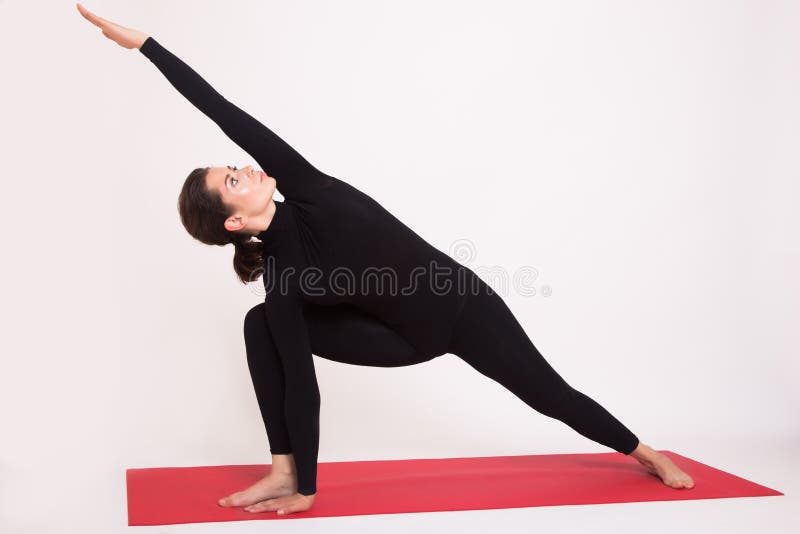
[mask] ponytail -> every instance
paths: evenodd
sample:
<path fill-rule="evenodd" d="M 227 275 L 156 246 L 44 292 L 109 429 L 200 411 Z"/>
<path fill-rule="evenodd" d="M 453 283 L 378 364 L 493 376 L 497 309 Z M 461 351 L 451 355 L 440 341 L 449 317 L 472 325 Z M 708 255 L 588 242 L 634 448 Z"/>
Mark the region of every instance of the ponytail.
<path fill-rule="evenodd" d="M 254 281 L 263 274 L 264 267 L 263 250 L 263 244 L 259 241 L 250 239 L 250 236 L 243 236 L 236 234 L 231 234 L 231 241 L 235 247 L 235 251 L 233 259 L 233 266 L 236 273 L 242 283 L 246 284 Z"/>

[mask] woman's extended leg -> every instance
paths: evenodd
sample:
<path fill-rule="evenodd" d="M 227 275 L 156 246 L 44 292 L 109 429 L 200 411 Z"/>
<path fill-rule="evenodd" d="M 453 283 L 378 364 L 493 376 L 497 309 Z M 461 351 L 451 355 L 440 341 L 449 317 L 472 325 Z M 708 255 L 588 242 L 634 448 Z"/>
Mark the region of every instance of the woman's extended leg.
<path fill-rule="evenodd" d="M 461 358 L 478 371 L 501 384 L 534 409 L 550 417 L 560 420 L 582 435 L 626 455 L 632 456 L 667 485 L 674 488 L 692 488 L 694 483 L 691 477 L 680 469 L 665 455 L 640 442 L 636 435 L 594 400 L 570 386 L 540 354 L 501 297 L 492 291 L 490 287 L 476 277 L 476 288 L 480 290 L 469 295 L 456 323 L 448 350 Z"/>
<path fill-rule="evenodd" d="M 501 297 L 481 281 L 479 293 L 468 296 L 454 328 L 449 351 L 461 358 L 478 371 L 501 384 L 531 407 L 543 414 L 563 422 L 585 437 L 627 455 L 637 448 L 639 440 L 630 430 L 594 400 L 572 387 L 557 373 L 536 348 Z"/>

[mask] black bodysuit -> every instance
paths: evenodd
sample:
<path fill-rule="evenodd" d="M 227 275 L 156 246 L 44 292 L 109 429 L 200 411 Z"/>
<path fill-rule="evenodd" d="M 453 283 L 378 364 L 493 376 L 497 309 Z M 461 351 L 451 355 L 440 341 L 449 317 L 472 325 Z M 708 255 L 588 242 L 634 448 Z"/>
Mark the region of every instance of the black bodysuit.
<path fill-rule="evenodd" d="M 316 493 L 320 398 L 312 354 L 346 363 L 388 367 L 416 364 L 453 352 L 479 371 L 497 381 L 538 411 L 565 422 L 582 434 L 626 454 L 634 450 L 639 440 L 598 404 L 568 385 L 540 355 L 503 301 L 475 273 L 432 246 L 366 194 L 339 179 L 318 170 L 267 127 L 221 96 L 195 71 L 149 36 L 139 49 L 183 96 L 211 119 L 274 178 L 285 202 L 279 202 L 270 226 L 257 237 L 264 243 L 266 297 L 264 303 L 252 309 L 245 321 L 245 338 L 251 375 L 273 454 L 293 454 L 297 468 L 298 492 L 307 495 Z"/>

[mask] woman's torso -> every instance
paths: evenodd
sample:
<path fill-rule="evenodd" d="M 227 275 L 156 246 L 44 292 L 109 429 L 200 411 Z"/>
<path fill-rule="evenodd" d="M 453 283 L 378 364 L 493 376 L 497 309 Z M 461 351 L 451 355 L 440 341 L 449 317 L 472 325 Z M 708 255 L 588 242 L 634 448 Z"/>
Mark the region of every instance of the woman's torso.
<path fill-rule="evenodd" d="M 317 191 L 312 200 L 286 200 L 280 203 L 269 228 L 259 236 L 265 244 L 266 269 L 264 283 L 268 292 L 281 288 L 297 292 L 304 301 L 325 305 L 350 303 L 376 317 L 402 335 L 422 353 L 431 356 L 445 353 L 455 319 L 465 299 L 465 282 L 474 283 L 474 273 L 428 243 L 368 195 L 343 181 L 331 177 L 328 183 Z"/>

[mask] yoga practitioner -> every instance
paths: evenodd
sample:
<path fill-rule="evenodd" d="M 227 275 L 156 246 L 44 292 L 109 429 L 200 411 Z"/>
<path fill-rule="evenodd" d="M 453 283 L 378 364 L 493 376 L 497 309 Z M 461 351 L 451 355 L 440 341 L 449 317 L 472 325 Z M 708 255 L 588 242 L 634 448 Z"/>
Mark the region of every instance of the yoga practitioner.
<path fill-rule="evenodd" d="M 138 48 L 185 98 L 217 124 L 227 136 L 249 154 L 266 171 L 230 166 L 196 168 L 186 178 L 178 202 L 182 224 L 193 237 L 206 244 L 235 246 L 234 270 L 245 284 L 263 274 L 266 298 L 246 314 L 243 327 L 248 366 L 273 457 L 269 475 L 250 487 L 219 500 L 219 506 L 244 506 L 249 512 L 278 511 L 281 515 L 310 509 L 316 493 L 320 398 L 312 355 L 349 364 L 385 367 L 413 365 L 451 352 L 478 371 L 501 384 L 533 409 L 568 425 L 583 436 L 634 458 L 671 488 L 692 488 L 695 482 L 664 455 L 650 448 L 598 403 L 572 387 L 546 362 L 502 299 L 472 271 L 432 246 L 363 192 L 315 168 L 279 136 L 215 91 L 201 76 L 152 37 L 98 17 L 78 4 L 80 14 L 102 29 L 105 36 L 127 49 Z M 285 198 L 282 203 L 272 200 L 277 187 Z"/>

